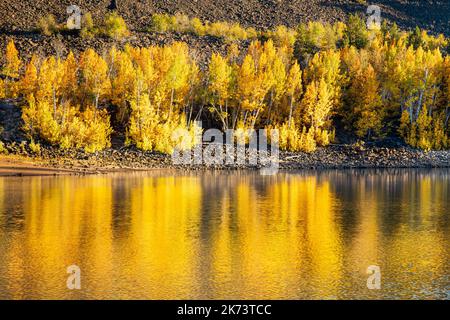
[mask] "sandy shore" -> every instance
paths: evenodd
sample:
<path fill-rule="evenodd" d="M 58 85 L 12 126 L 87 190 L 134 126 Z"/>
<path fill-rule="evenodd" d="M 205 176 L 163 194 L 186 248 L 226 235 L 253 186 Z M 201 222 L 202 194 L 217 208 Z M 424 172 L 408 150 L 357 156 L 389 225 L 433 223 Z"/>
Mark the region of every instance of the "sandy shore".
<path fill-rule="evenodd" d="M 0 177 L 9 176 L 50 176 L 59 175 L 76 174 L 77 170 L 66 169 L 62 168 L 55 168 L 47 167 L 39 163 L 38 161 L 19 156 L 0 156 Z"/>

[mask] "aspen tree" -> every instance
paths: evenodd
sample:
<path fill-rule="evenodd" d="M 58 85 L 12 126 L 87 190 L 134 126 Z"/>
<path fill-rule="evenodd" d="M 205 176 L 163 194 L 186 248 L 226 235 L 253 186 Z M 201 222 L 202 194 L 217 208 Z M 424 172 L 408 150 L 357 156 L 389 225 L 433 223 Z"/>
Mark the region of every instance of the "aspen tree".
<path fill-rule="evenodd" d="M 188 78 L 190 74 L 190 62 L 187 45 L 182 43 L 176 42 L 171 47 L 164 48 L 170 52 L 171 62 L 170 66 L 165 76 L 165 81 L 170 92 L 170 100 L 168 117 L 170 120 L 173 110 L 177 91 L 181 91 L 185 90 L 189 83 Z"/>
<path fill-rule="evenodd" d="M 116 105 L 120 108 L 125 108 L 125 102 L 132 97 L 135 84 L 135 77 L 136 71 L 132 60 L 130 56 L 127 52 L 117 51 L 114 47 L 109 54 L 113 56 L 113 61 L 111 64 L 109 74 L 110 74 L 111 90 L 111 102 Z M 122 109 L 121 114 L 123 115 L 124 111 Z"/>
<path fill-rule="evenodd" d="M 334 101 L 335 100 L 339 100 L 340 96 L 340 81 L 342 80 L 342 76 L 340 72 L 341 63 L 340 52 L 333 50 L 328 50 L 319 53 L 315 55 L 310 62 L 304 73 L 306 82 L 309 82 L 313 80 L 318 81 L 323 78 L 332 91 Z"/>
<path fill-rule="evenodd" d="M 39 87 L 37 95 L 37 101 L 42 103 L 47 102 L 51 104 L 53 108 L 53 116 L 56 120 L 57 111 L 57 107 L 61 93 L 62 78 L 62 74 L 63 70 L 61 61 L 53 56 L 50 56 L 43 61 L 39 73 Z"/>
<path fill-rule="evenodd" d="M 34 54 L 28 63 L 25 69 L 25 73 L 21 79 L 20 86 L 21 94 L 26 97 L 27 97 L 31 94 L 36 94 L 38 83 L 38 74 L 37 67 L 38 59 L 36 55 L 35 56 Z"/>
<path fill-rule="evenodd" d="M 223 130 L 228 130 L 228 100 L 231 95 L 232 70 L 225 58 L 224 58 L 219 54 L 214 53 L 209 64 L 209 70 L 208 89 L 210 93 L 210 101 L 212 104 L 214 109 L 221 121 Z M 217 105 L 219 109 L 215 106 Z"/>
<path fill-rule="evenodd" d="M 98 109 L 99 102 L 100 98 L 101 98 L 109 93 L 111 85 L 108 76 L 108 68 L 107 64 L 104 59 L 97 54 L 93 49 L 88 49 L 81 54 L 80 63 L 82 81 L 81 85 L 84 92 L 92 97 L 95 109 Z"/>
<path fill-rule="evenodd" d="M 302 101 L 302 111 L 304 112 L 303 119 L 314 131 L 324 126 L 327 122 L 329 118 L 332 108 L 333 104 L 332 99 L 332 94 L 330 89 L 323 77 L 318 83 L 315 81 L 311 82 L 306 88 L 306 91 Z"/>
<path fill-rule="evenodd" d="M 371 64 L 356 76 L 355 80 L 351 89 L 353 102 L 353 111 L 356 115 L 356 131 L 358 136 L 362 137 L 366 136 L 369 137 L 373 134 L 379 134 L 382 127 L 383 119 L 382 101 L 378 91 L 380 86 L 376 78 L 375 72 Z"/>
<path fill-rule="evenodd" d="M 13 78 L 15 79 L 19 77 L 19 70 L 21 65 L 21 61 L 19 57 L 19 53 L 17 49 L 13 40 L 10 40 L 7 45 L 6 49 L 5 60 L 5 64 L 3 68 L 3 73 L 6 77 Z"/>
<path fill-rule="evenodd" d="M 286 67 L 280 57 L 274 57 L 269 67 L 266 72 L 272 79 L 272 85 L 269 89 L 269 99 L 267 117 L 267 123 L 272 120 L 272 113 L 275 106 L 276 114 L 281 115 L 281 111 L 279 107 L 281 98 L 285 95 L 287 75 L 286 72 Z M 263 80 L 266 81 L 270 84 L 270 80 Z"/>
<path fill-rule="evenodd" d="M 302 73 L 300 67 L 296 61 L 295 61 L 291 67 L 289 71 L 286 83 L 286 93 L 289 98 L 289 111 L 288 126 L 291 127 L 292 122 L 292 118 L 294 111 L 294 107 L 297 101 L 300 97 L 302 93 Z"/>
<path fill-rule="evenodd" d="M 127 137 L 135 143 L 138 148 L 144 150 L 153 150 L 155 141 L 158 138 L 156 134 L 156 128 L 158 124 L 157 116 L 155 110 L 151 105 L 149 97 L 147 93 L 144 93 L 139 100 L 135 98 L 130 101 L 131 109 L 131 113 Z"/>
<path fill-rule="evenodd" d="M 77 93 L 78 87 L 78 62 L 75 57 L 72 51 L 70 51 L 66 59 L 62 63 L 61 91 L 61 95 L 63 96 L 63 101 L 74 100 Z"/>
<path fill-rule="evenodd" d="M 6 78 L 3 83 L 4 96 L 10 97 L 16 96 L 17 92 L 16 84 L 15 80 L 19 77 L 19 71 L 21 64 L 21 60 L 20 60 L 18 51 L 16 48 L 13 40 L 10 40 L 7 45 L 6 49 L 5 58 L 5 63 L 3 67 L 3 73 Z"/>
<path fill-rule="evenodd" d="M 253 59 L 251 55 L 246 55 L 243 62 L 238 71 L 237 84 L 238 101 L 240 101 L 240 107 L 243 112 L 244 110 L 244 119 L 242 119 L 243 125 L 245 126 L 247 119 L 248 112 L 257 109 L 257 104 L 254 98 L 257 90 L 255 86 L 256 80 L 255 68 L 255 64 Z"/>

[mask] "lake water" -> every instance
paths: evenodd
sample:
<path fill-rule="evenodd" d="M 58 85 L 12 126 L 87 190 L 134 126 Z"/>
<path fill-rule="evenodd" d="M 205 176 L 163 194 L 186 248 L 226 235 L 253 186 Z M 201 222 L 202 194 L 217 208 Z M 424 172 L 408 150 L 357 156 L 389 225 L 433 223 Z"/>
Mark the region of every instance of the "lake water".
<path fill-rule="evenodd" d="M 255 172 L 179 174 L 171 172 L 137 173 L 79 177 L 0 177 L 0 299 L 48 299 L 53 298 L 76 299 L 294 299 L 397 298 L 450 299 L 450 170 L 360 170 L 280 173 L 274 176 L 262 176 Z M 81 272 L 81 290 L 69 290 L 66 284 L 68 277 L 67 266 L 78 265 Z M 381 289 L 372 291 L 367 286 L 367 268 L 372 265 L 379 266 L 381 275 Z"/>

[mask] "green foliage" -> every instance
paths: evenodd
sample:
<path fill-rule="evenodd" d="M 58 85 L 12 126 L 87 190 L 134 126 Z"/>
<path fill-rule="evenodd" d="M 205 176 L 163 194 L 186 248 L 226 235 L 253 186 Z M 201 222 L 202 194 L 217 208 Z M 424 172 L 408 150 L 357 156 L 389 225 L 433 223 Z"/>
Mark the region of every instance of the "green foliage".
<path fill-rule="evenodd" d="M 369 41 L 369 34 L 367 28 L 366 23 L 363 18 L 357 15 L 351 15 L 349 18 L 344 34 L 344 44 L 347 46 L 354 46 L 359 49 L 364 48 L 368 45 Z"/>

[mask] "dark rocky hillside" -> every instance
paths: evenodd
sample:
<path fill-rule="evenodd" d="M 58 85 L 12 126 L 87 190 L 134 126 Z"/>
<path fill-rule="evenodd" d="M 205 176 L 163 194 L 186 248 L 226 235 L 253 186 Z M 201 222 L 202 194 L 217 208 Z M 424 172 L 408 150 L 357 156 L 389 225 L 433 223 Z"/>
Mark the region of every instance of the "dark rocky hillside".
<path fill-rule="evenodd" d="M 103 20 L 105 15 L 111 8 L 111 3 L 116 2 L 120 15 L 125 19 L 133 34 L 125 42 L 138 46 L 144 46 L 169 43 L 174 40 L 187 42 L 202 65 L 213 51 L 225 52 L 227 45 L 223 40 L 211 37 L 198 37 L 187 34 L 153 34 L 146 31 L 153 13 L 181 13 L 207 21 L 235 21 L 244 26 L 252 26 L 258 29 L 270 28 L 277 25 L 295 26 L 302 22 L 313 20 L 333 22 L 346 20 L 347 16 L 352 13 L 365 14 L 367 5 L 362 4 L 364 0 L 339 0 L 333 1 L 313 0 L 161 0 L 156 1 L 146 0 L 0 0 L 0 52 L 4 52 L 6 43 L 13 38 L 22 56 L 28 58 L 33 52 L 43 55 L 56 54 L 66 55 L 70 49 L 76 53 L 89 47 L 93 47 L 100 53 L 114 45 L 121 47 L 124 43 L 116 43 L 111 39 L 97 37 L 93 39 L 83 39 L 75 35 L 66 35 L 45 36 L 34 31 L 40 18 L 52 13 L 61 24 L 67 20 L 66 7 L 75 3 L 85 12 L 91 12 L 97 25 Z M 383 18 L 397 22 L 402 28 L 412 28 L 417 25 L 434 33 L 450 34 L 450 29 L 448 15 L 450 11 L 450 1 L 412 1 L 400 0 L 390 1 L 380 0 L 375 2 L 381 6 Z M 246 46 L 245 42 L 240 46 Z"/>
<path fill-rule="evenodd" d="M 164 12 L 173 14 L 178 12 L 210 21 L 223 20 L 237 21 L 246 26 L 253 26 L 259 28 L 265 28 L 281 24 L 294 26 L 303 21 L 314 20 L 319 20 L 331 22 L 344 19 L 349 14 L 355 12 L 364 12 L 367 5 L 363 4 L 365 0 L 337 0 L 333 1 L 317 0 L 174 0 L 116 0 L 119 12 L 133 29 L 143 29 L 148 25 L 151 15 L 156 12 Z M 111 0 L 1 0 L 0 5 L 0 28 L 9 31 L 22 31 L 31 30 L 40 17 L 50 13 L 54 15 L 62 22 L 68 17 L 65 10 L 68 5 L 77 4 L 82 10 L 91 12 L 96 19 L 101 19 L 111 4 Z M 407 0 L 378 0 L 365 2 L 372 4 L 379 4 L 382 8 L 382 14 L 385 18 L 396 21 L 399 25 L 406 28 L 418 25 L 433 32 L 449 34 L 450 30 L 449 20 L 450 8 L 450 1 L 446 0 L 411 1 Z"/>

